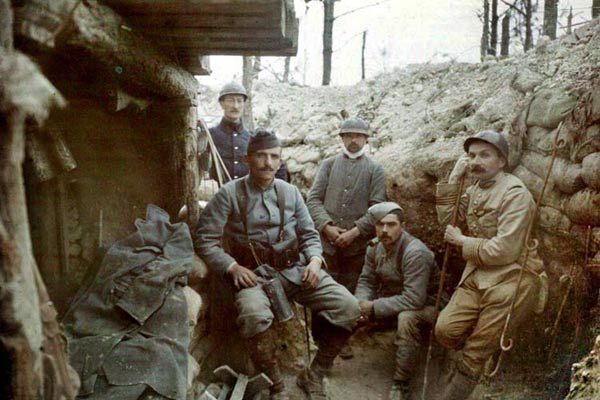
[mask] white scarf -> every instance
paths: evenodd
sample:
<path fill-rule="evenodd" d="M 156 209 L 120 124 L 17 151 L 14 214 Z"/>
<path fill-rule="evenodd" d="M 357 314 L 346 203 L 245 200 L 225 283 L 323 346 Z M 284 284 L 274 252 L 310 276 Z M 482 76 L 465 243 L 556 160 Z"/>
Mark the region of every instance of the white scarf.
<path fill-rule="evenodd" d="M 356 152 L 352 153 L 353 152 L 348 151 L 346 147 L 342 145 L 342 149 L 344 154 L 350 159 L 353 160 L 355 160 L 361 157 L 365 154 L 366 146 L 366 145 L 360 150 Z"/>

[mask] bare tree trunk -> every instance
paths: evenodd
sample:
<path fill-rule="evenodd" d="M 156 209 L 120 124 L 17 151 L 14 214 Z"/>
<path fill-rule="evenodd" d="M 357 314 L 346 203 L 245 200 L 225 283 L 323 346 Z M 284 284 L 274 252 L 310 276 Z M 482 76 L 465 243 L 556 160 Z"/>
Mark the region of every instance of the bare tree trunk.
<path fill-rule="evenodd" d="M 544 3 L 543 29 L 543 34 L 548 36 L 552 40 L 556 39 L 557 29 L 558 5 L 558 0 L 545 0 Z"/>
<path fill-rule="evenodd" d="M 260 63 L 260 57 L 243 56 L 243 86 L 245 87 L 248 97 L 244 111 L 243 118 L 245 126 L 250 130 L 254 130 L 254 124 L 252 104 L 253 81 L 257 78 L 261 68 Z"/>
<path fill-rule="evenodd" d="M 509 57 L 510 31 L 510 11 L 507 10 L 502 20 L 501 46 L 500 53 L 500 57 Z"/>
<path fill-rule="evenodd" d="M 525 10 L 525 37 L 524 50 L 526 51 L 530 50 L 533 46 L 533 34 L 532 27 L 533 11 L 532 0 L 524 0 Z"/>
<path fill-rule="evenodd" d="M 284 72 L 283 76 L 283 80 L 286 84 L 287 83 L 289 82 L 290 64 L 291 57 L 287 56 L 289 57 L 285 57 Z"/>
<path fill-rule="evenodd" d="M 323 40 L 323 65 L 322 86 L 329 86 L 331 79 L 332 57 L 333 24 L 334 22 L 334 8 L 335 0 L 323 0 L 324 8 L 324 17 Z"/>
<path fill-rule="evenodd" d="M 567 21 L 567 34 L 571 34 L 572 32 L 572 28 L 573 10 L 571 6 Z"/>
<path fill-rule="evenodd" d="M 592 9 L 592 18 L 596 18 L 596 17 L 600 16 L 600 0 L 593 0 Z"/>
<path fill-rule="evenodd" d="M 490 43 L 489 47 L 488 54 L 495 56 L 497 55 L 498 31 L 498 23 L 499 19 L 498 12 L 498 0 L 492 0 L 491 7 L 491 24 Z"/>
<path fill-rule="evenodd" d="M 483 62 L 488 51 L 489 35 L 489 0 L 484 0 L 483 7 L 483 27 L 481 40 L 480 55 L 481 61 Z"/>
<path fill-rule="evenodd" d="M 366 41 L 367 31 L 363 31 L 362 38 L 361 58 L 361 80 L 365 80 L 365 75 L 366 77 L 365 70 L 365 53 Z"/>

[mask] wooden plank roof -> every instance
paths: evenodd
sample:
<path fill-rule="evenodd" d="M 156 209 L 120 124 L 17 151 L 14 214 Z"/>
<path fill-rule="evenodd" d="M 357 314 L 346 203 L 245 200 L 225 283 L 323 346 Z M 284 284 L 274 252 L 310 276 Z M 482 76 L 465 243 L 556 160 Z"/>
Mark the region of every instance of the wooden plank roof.
<path fill-rule="evenodd" d="M 147 0 L 102 0 L 104 4 L 108 5 L 123 17 L 134 31 L 138 31 L 148 38 L 184 68 L 193 73 L 200 74 L 207 72 L 201 56 L 216 55 L 255 55 L 288 56 L 295 55 L 297 51 L 298 23 L 294 13 L 293 0 L 173 0 L 169 1 Z"/>

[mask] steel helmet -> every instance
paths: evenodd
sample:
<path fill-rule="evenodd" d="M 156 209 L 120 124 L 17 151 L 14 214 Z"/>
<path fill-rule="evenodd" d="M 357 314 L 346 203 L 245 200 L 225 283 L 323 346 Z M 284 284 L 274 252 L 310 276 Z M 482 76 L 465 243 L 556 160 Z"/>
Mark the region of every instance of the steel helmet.
<path fill-rule="evenodd" d="M 362 134 L 368 137 L 370 136 L 368 123 L 362 119 L 358 117 L 352 117 L 343 121 L 340 127 L 339 135 L 346 133 L 357 133 Z"/>
<path fill-rule="evenodd" d="M 478 141 L 482 141 L 490 144 L 495 147 L 506 160 L 508 160 L 509 148 L 506 140 L 503 135 L 499 133 L 494 131 L 489 130 L 487 131 L 482 131 L 478 133 L 474 136 L 467 138 L 464 143 L 464 150 L 468 152 L 469 147 L 473 142 Z"/>
<path fill-rule="evenodd" d="M 240 95 L 244 96 L 245 101 L 248 97 L 245 87 L 240 84 L 234 81 L 231 81 L 223 86 L 219 94 L 219 96 L 218 100 L 220 101 L 225 95 L 234 94 Z"/>

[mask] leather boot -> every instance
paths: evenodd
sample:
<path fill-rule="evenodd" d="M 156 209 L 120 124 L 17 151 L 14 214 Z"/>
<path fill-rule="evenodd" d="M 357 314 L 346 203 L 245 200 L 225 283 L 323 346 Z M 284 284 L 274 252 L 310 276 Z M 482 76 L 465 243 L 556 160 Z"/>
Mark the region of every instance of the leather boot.
<path fill-rule="evenodd" d="M 396 353 L 396 367 L 394 375 L 394 380 L 407 382 L 411 379 L 412 375 L 416 368 L 419 355 L 420 346 L 418 345 L 402 343 L 398 345 Z"/>
<path fill-rule="evenodd" d="M 285 388 L 282 374 L 276 358 L 276 336 L 270 328 L 265 331 L 256 335 L 249 340 L 250 355 L 256 369 L 260 372 L 265 374 L 273 383 L 270 389 L 270 400 L 288 400 L 289 396 Z"/>
<path fill-rule="evenodd" d="M 478 381 L 478 378 L 470 375 L 465 371 L 466 367 L 461 367 L 455 362 L 449 372 L 448 375 L 447 383 L 441 396 L 438 400 L 467 400 L 477 385 Z"/>
<path fill-rule="evenodd" d="M 328 398 L 324 385 L 324 374 L 317 370 L 313 370 L 312 367 L 304 370 L 298 375 L 296 382 L 299 387 L 304 391 L 307 396 L 308 400 L 327 400 Z"/>
<path fill-rule="evenodd" d="M 409 383 L 406 381 L 398 381 L 394 380 L 391 389 L 389 393 L 388 400 L 408 400 L 410 392 L 409 387 Z"/>

